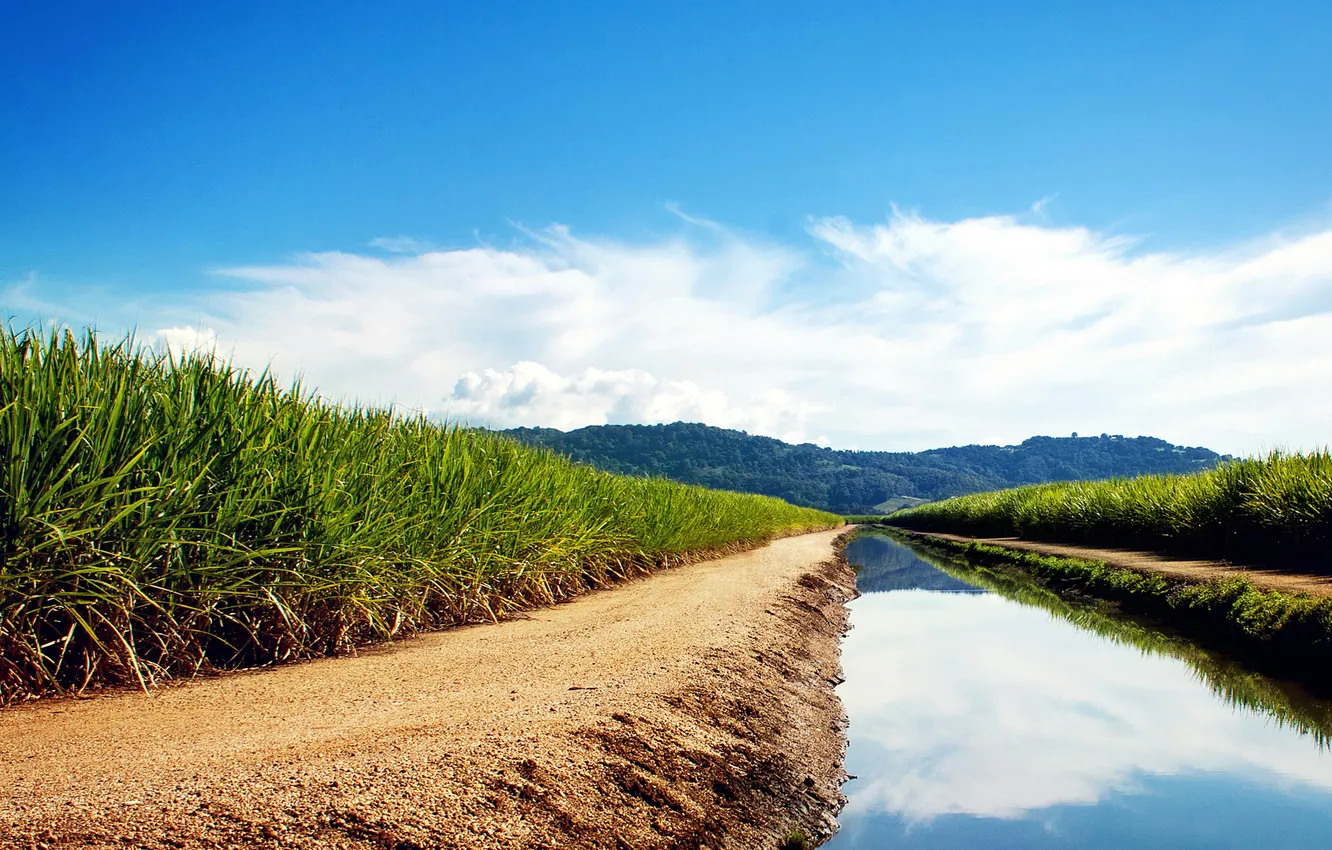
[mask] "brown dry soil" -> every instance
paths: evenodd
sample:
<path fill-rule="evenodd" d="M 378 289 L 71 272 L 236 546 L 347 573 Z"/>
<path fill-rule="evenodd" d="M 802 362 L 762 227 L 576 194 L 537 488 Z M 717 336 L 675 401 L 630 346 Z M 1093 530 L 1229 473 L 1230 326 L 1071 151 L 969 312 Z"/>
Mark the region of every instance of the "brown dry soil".
<path fill-rule="evenodd" d="M 1292 594 L 1305 593 L 1317 597 L 1332 595 L 1332 576 L 1249 565 L 1239 565 L 1224 561 L 1179 559 L 1155 553 L 1137 550 L 1097 548 L 1010 538 L 976 538 L 944 533 L 913 532 L 907 533 L 965 543 L 972 542 L 992 545 L 1053 556 L 1103 562 L 1108 566 L 1148 573 L 1159 573 L 1190 582 L 1201 582 L 1221 579 L 1246 578 L 1256 587 L 1265 590 L 1276 590 Z"/>
<path fill-rule="evenodd" d="M 432 634 L 359 655 L 203 680 L 149 694 L 123 693 L 86 700 L 46 700 L 0 712 L 0 845 L 6 847 L 565 848 L 772 848 L 793 828 L 818 841 L 830 834 L 842 802 L 845 715 L 832 687 L 840 680 L 839 644 L 855 579 L 840 554 L 837 530 L 779 540 L 755 551 L 666 571 L 514 620 Z"/>

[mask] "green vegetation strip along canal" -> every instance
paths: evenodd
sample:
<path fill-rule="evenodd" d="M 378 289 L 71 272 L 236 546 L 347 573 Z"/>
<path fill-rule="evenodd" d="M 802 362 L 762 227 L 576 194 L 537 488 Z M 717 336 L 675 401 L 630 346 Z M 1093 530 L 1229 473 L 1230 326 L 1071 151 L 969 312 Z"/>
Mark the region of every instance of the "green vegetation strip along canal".
<path fill-rule="evenodd" d="M 1041 484 L 956 497 L 900 511 L 887 520 L 890 524 L 919 531 L 951 533 L 975 537 L 1013 537 L 1042 541 L 1151 550 L 1186 557 L 1219 558 L 1239 563 L 1291 567 L 1305 573 L 1332 575 L 1332 453 L 1326 450 L 1300 454 L 1275 452 L 1266 457 L 1226 461 L 1214 469 L 1188 475 L 1146 475 L 1130 478 Z"/>
<path fill-rule="evenodd" d="M 1061 594 L 1088 597 L 1117 605 L 1122 611 L 1144 616 L 1214 648 L 1223 650 L 1265 673 L 1300 680 L 1327 696 L 1331 685 L 1327 671 L 1332 660 L 1332 596 L 1291 593 L 1255 587 L 1251 575 L 1239 569 L 1219 578 L 1193 581 L 1170 573 L 1166 562 L 1159 570 L 1118 567 L 1090 557 L 1065 557 L 990 543 L 888 529 L 888 533 L 916 546 L 957 556 L 1029 583 L 1038 583 Z M 1040 545 L 1017 542 L 1017 546 Z"/>
<path fill-rule="evenodd" d="M 1096 601 L 1064 598 L 1014 572 L 906 546 L 887 535 L 862 534 L 845 549 L 863 595 L 850 604 L 853 629 L 842 646 L 845 683 L 838 690 L 850 717 L 848 771 L 857 777 L 844 788 L 849 800 L 830 848 L 938 848 L 968 846 L 1028 848 L 1323 848 L 1332 843 L 1332 704 L 1315 698 L 1298 685 L 1261 676 L 1242 664 Z"/>

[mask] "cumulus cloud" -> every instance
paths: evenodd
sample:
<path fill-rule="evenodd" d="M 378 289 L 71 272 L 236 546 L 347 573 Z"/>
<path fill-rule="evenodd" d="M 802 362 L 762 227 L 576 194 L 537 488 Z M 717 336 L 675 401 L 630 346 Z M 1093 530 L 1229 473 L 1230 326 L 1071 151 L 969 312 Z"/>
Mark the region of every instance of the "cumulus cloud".
<path fill-rule="evenodd" d="M 817 434 L 842 447 L 917 449 L 960 442 L 1013 442 L 1036 433 L 1143 433 L 1234 452 L 1324 444 L 1332 412 L 1332 239 L 1332 229 L 1201 251 L 1152 251 L 1133 238 L 1005 216 L 939 221 L 898 210 L 883 223 L 862 224 L 838 217 L 811 219 L 805 244 L 779 244 L 686 215 L 680 234 L 644 244 L 580 236 L 559 226 L 527 233 L 513 246 L 437 250 L 400 238 L 377 242 L 395 254 L 324 253 L 301 255 L 281 264 L 222 268 L 227 284 L 160 309 L 157 327 L 208 329 L 246 365 L 273 365 L 331 395 L 402 404 L 505 424 L 587 423 L 681 416 L 783 436 Z"/>
<path fill-rule="evenodd" d="M 173 354 L 178 355 L 200 352 L 211 352 L 217 349 L 218 341 L 216 332 L 210 328 L 200 328 L 187 326 L 158 329 L 154 335 L 155 341 Z"/>
<path fill-rule="evenodd" d="M 809 412 L 808 406 L 779 389 L 752 394 L 737 404 L 719 390 L 708 390 L 691 381 L 661 380 L 642 370 L 606 370 L 589 368 L 572 377 L 562 377 L 539 363 L 521 362 L 506 370 L 486 370 L 482 373 L 470 372 L 461 377 L 445 401 L 444 412 L 451 418 L 500 428 L 536 423 L 564 430 L 590 425 L 701 421 L 723 427 L 774 435 L 794 442 L 804 439 L 803 426 Z"/>

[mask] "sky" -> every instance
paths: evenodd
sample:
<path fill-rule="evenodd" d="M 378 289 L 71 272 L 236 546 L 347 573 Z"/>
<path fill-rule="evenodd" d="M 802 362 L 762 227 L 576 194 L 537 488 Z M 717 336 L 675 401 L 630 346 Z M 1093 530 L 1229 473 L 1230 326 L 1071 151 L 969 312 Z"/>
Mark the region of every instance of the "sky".
<path fill-rule="evenodd" d="M 400 406 L 491 427 L 693 421 L 844 448 L 914 450 L 963 443 L 1014 443 L 1034 434 L 1141 433 L 1236 454 L 1327 445 L 1332 400 L 1332 4 L 1317 2 L 1032 3 L 883 2 L 533 3 L 73 3 L 0 0 L 0 313 L 14 324 L 88 325 L 164 348 L 213 347 L 247 367 L 272 367 L 334 399 Z"/>

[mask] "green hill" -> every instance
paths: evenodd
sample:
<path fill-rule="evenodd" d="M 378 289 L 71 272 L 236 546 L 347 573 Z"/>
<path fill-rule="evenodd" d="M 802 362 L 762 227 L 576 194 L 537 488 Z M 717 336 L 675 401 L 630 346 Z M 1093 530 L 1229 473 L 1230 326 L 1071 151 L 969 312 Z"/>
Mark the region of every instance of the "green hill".
<path fill-rule="evenodd" d="M 676 423 L 668 425 L 597 425 L 567 432 L 541 428 L 520 428 L 502 432 L 522 442 L 549 447 L 578 461 L 616 473 L 657 476 L 717 488 L 777 496 L 791 502 L 849 515 L 885 512 L 926 500 L 1050 481 L 1096 479 L 1152 473 L 1190 473 L 1213 467 L 1222 456 L 1207 449 L 1176 446 L 1156 438 L 1103 435 L 1099 437 L 1033 437 L 1016 446 L 970 445 L 912 453 L 833 450 L 807 443 L 796 445 L 765 437 L 693 423 Z"/>

